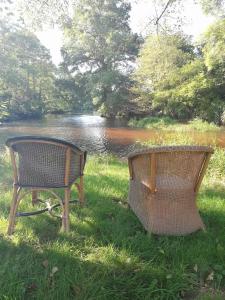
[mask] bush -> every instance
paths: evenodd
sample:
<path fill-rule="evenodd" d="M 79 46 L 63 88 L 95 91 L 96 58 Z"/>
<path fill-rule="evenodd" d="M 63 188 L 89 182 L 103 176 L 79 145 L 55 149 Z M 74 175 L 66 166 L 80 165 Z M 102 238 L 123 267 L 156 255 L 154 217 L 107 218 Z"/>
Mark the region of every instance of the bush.
<path fill-rule="evenodd" d="M 142 119 L 136 120 L 138 119 L 131 119 L 128 124 L 130 126 L 144 128 L 157 128 L 155 129 L 162 128 L 163 126 L 172 125 L 173 125 L 177 123 L 178 122 L 169 117 L 157 117 L 153 116 L 151 117 L 146 117 Z"/>

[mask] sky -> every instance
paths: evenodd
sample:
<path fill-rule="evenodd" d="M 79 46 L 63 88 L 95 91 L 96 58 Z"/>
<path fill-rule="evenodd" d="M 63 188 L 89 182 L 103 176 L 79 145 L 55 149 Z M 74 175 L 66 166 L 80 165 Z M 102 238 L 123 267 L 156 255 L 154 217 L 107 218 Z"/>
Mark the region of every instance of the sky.
<path fill-rule="evenodd" d="M 186 23 L 183 28 L 184 32 L 194 37 L 196 40 L 200 34 L 204 32 L 209 24 L 213 22 L 213 18 L 203 14 L 199 5 L 195 4 L 193 0 L 184 0 L 184 6 L 181 14 L 186 17 Z M 134 32 L 143 33 L 152 15 L 153 9 L 151 1 L 147 0 L 136 0 L 132 5 L 130 17 L 130 24 L 131 28 Z M 52 56 L 53 62 L 57 65 L 61 62 L 62 58 L 61 59 L 60 49 L 62 45 L 63 36 L 61 31 L 56 28 L 52 29 L 47 29 L 44 31 L 36 33 L 42 43 L 49 49 Z"/>

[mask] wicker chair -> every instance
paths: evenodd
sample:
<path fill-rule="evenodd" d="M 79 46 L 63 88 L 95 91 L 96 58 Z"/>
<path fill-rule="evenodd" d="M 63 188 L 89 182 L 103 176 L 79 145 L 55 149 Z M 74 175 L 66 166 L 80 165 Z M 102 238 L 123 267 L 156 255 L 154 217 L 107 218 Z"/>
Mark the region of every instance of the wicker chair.
<path fill-rule="evenodd" d="M 86 158 L 86 152 L 82 151 L 73 144 L 61 140 L 45 137 L 24 136 L 8 139 L 6 144 L 9 148 L 13 169 L 14 176 L 13 195 L 9 217 L 8 234 L 12 234 L 14 230 L 16 216 L 22 216 L 38 214 L 45 211 L 49 211 L 51 213 L 53 208 L 61 205 L 62 209 L 62 230 L 68 232 L 69 230 L 69 206 L 71 190 L 71 186 L 75 183 L 78 190 L 80 204 L 84 204 L 83 174 Z M 52 206 L 48 203 L 48 208 L 32 213 L 17 213 L 17 209 L 21 199 L 28 193 L 31 192 L 32 196 L 32 203 L 34 204 L 40 201 L 37 196 L 40 191 L 49 191 L 53 196 L 59 200 L 59 204 Z M 64 199 L 61 199 L 55 190 L 55 189 L 64 188 Z M 28 190 L 20 196 L 22 188 Z M 79 178 L 79 183 L 75 181 Z"/>
<path fill-rule="evenodd" d="M 134 153 L 128 156 L 128 160 L 130 176 L 129 199 L 129 205 L 135 213 L 147 231 L 161 235 L 185 235 L 200 229 L 204 229 L 204 225 L 201 219 L 196 206 L 196 196 L 208 164 L 210 157 L 213 152 L 212 148 L 201 146 L 169 146 L 167 147 L 157 147 Z"/>

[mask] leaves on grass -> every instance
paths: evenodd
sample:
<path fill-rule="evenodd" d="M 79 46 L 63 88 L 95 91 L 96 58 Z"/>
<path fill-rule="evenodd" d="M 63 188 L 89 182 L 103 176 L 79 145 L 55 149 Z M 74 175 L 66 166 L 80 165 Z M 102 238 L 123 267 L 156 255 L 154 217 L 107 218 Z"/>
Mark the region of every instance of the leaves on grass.
<path fill-rule="evenodd" d="M 71 291 L 74 296 L 79 296 L 81 292 L 81 287 L 77 285 L 71 285 L 70 288 Z"/>
<path fill-rule="evenodd" d="M 58 270 L 58 267 L 54 266 L 52 269 L 51 274 L 50 272 L 50 277 L 53 277 L 56 272 L 58 272 L 59 268 Z"/>
<path fill-rule="evenodd" d="M 49 264 L 48 261 L 49 260 L 44 260 L 42 263 L 43 267 L 47 268 Z"/>
<path fill-rule="evenodd" d="M 213 281 L 214 277 L 214 271 L 213 271 L 211 272 L 210 272 L 206 279 L 206 281 Z"/>
<path fill-rule="evenodd" d="M 196 263 L 194 267 L 195 268 L 193 268 L 196 273 L 198 271 L 198 267 Z"/>
<path fill-rule="evenodd" d="M 30 283 L 26 288 L 25 292 L 26 296 L 28 294 L 30 294 L 36 291 L 37 289 L 37 285 L 34 283 Z"/>

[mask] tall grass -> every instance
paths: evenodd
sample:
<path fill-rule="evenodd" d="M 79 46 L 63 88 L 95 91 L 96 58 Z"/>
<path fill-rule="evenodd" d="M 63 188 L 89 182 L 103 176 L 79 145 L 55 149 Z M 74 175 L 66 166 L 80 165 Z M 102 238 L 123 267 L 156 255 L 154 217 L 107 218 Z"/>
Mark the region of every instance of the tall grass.
<path fill-rule="evenodd" d="M 218 130 L 219 128 L 218 126 L 213 123 L 209 123 L 206 121 L 204 121 L 200 119 L 195 119 L 188 122 L 188 124 L 189 128 L 200 131 L 204 132 L 209 131 Z"/>
<path fill-rule="evenodd" d="M 195 119 L 190 121 L 189 122 L 184 124 L 168 117 L 144 117 L 146 118 L 138 119 L 140 120 L 134 118 L 129 121 L 128 125 L 134 127 L 152 129 L 168 130 L 175 131 L 188 131 L 195 130 L 203 132 L 211 131 L 220 129 L 220 127 L 219 127 L 213 123 L 209 123 L 205 121 L 199 119 Z"/>
<path fill-rule="evenodd" d="M 220 184 L 225 186 L 225 150 L 222 148 L 216 146 L 216 144 L 212 144 L 211 146 L 214 150 L 214 152 L 210 160 L 209 164 L 206 178 L 209 180 L 209 179 L 214 183 L 219 182 Z M 142 142 L 140 143 L 146 146 L 153 146 L 174 145 L 197 145 L 199 144 L 204 145 L 203 141 L 199 142 L 196 142 L 192 136 L 190 135 L 183 134 L 182 132 L 177 132 L 174 134 L 170 134 L 170 133 L 163 135 L 164 136 L 159 135 L 146 142 Z M 209 144 L 205 144 L 207 146 Z"/>

